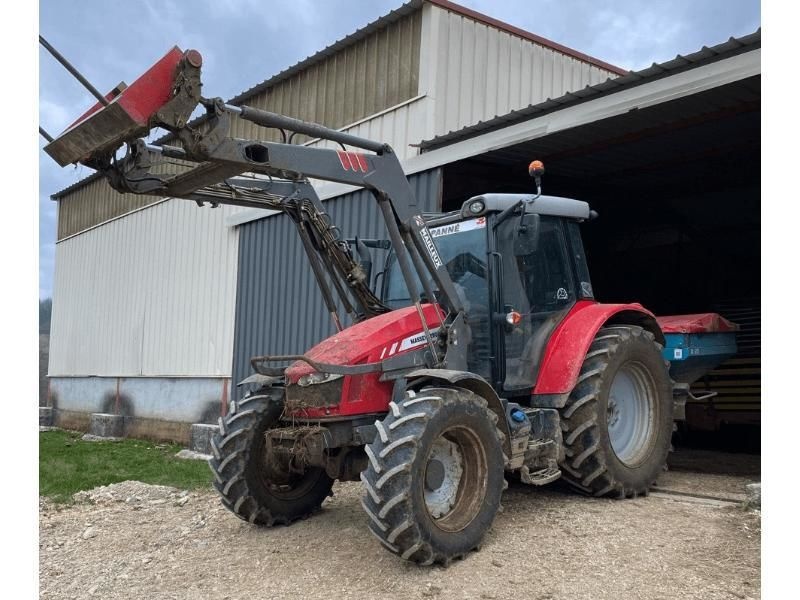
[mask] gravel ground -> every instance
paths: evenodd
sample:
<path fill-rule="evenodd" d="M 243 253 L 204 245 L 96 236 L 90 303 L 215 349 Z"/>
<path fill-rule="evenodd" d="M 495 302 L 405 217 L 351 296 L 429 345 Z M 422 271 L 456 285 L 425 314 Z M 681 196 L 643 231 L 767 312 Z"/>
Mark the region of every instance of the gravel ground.
<path fill-rule="evenodd" d="M 320 514 L 287 528 L 259 529 L 241 521 L 225 510 L 212 492 L 187 492 L 130 481 L 79 494 L 77 503 L 66 508 L 40 500 L 40 599 L 110 598 L 198 599 L 293 598 L 375 599 L 379 598 L 584 599 L 737 599 L 760 597 L 760 515 L 739 508 L 684 501 L 679 496 L 617 501 L 585 498 L 553 488 L 538 489 L 514 484 L 504 495 L 504 512 L 499 514 L 482 550 L 446 569 L 414 567 L 385 552 L 369 533 L 359 501 L 360 483 L 338 483 Z M 677 482 L 698 494 L 709 489 L 725 492 L 754 479 L 741 477 L 721 483 L 705 474 L 680 474 Z"/>

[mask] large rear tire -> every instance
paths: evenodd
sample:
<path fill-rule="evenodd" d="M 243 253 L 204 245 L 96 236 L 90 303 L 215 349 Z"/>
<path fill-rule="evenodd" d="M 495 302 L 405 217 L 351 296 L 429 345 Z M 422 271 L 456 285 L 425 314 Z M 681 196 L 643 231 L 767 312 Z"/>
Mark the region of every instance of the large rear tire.
<path fill-rule="evenodd" d="M 487 408 L 486 400 L 469 391 L 455 388 L 425 388 L 417 392 L 408 391 L 402 401 L 390 403 L 390 411 L 383 421 L 376 421 L 377 434 L 373 442 L 365 447 L 369 462 L 361 477 L 365 493 L 361 503 L 369 518 L 369 528 L 385 548 L 407 560 L 425 565 L 440 563 L 445 565 L 479 547 L 498 510 L 505 483 L 503 469 L 502 433 L 496 428 L 497 416 Z"/>
<path fill-rule="evenodd" d="M 593 495 L 623 498 L 646 494 L 664 468 L 670 447 L 673 424 L 672 388 L 667 366 L 652 333 L 636 326 L 610 326 L 599 331 L 585 357 L 578 380 L 564 408 L 560 410 L 566 459 L 560 464 L 564 480 L 580 490 Z"/>
<path fill-rule="evenodd" d="M 319 510 L 324 499 L 330 495 L 333 481 L 322 468 L 308 468 L 303 475 L 284 478 L 278 483 L 270 477 L 265 454 L 265 432 L 277 423 L 282 411 L 282 404 L 278 395 L 252 395 L 236 403 L 231 403 L 230 413 L 219 420 L 219 431 L 211 440 L 213 457 L 208 461 L 215 478 L 213 484 L 220 495 L 223 504 L 238 517 L 256 525 L 269 526 L 280 524 L 288 524 L 298 519 L 305 518 Z"/>

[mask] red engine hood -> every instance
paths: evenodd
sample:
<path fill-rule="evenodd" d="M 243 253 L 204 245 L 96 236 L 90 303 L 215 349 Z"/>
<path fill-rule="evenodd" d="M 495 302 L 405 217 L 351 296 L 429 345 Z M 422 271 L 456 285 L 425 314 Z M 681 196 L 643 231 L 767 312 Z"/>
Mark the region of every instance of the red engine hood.
<path fill-rule="evenodd" d="M 420 318 L 415 307 L 411 306 L 389 312 L 356 324 L 324 340 L 304 354 L 310 358 L 320 362 L 338 365 L 353 365 L 380 360 L 419 347 L 424 343 L 424 338 L 419 340 L 419 335 L 423 330 Z M 294 384 L 301 376 L 314 372 L 313 368 L 305 362 L 297 361 L 286 369 L 287 381 Z M 422 308 L 426 321 L 432 330 L 438 328 L 443 312 L 437 305 L 425 304 Z"/>

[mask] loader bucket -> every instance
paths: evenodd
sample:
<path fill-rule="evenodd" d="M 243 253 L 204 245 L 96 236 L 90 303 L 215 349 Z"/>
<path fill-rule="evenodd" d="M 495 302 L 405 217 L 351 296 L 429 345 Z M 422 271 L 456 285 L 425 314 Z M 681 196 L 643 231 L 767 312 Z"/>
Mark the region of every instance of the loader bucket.
<path fill-rule="evenodd" d="M 96 156 L 113 152 L 122 144 L 133 139 L 146 136 L 149 132 L 153 116 L 171 99 L 180 61 L 185 56 L 199 68 L 202 59 L 196 51 L 191 50 L 185 53 L 175 46 L 146 72 L 127 87 L 123 82 L 105 96 L 109 103 L 106 107 L 98 102 L 80 117 L 55 139 L 43 148 L 61 167 L 84 161 Z"/>

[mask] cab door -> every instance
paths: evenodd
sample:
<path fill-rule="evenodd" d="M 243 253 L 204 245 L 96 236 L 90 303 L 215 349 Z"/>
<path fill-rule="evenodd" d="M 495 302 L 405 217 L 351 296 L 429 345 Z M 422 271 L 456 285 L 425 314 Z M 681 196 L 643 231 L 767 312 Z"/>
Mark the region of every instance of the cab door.
<path fill-rule="evenodd" d="M 529 394 L 535 384 L 542 355 L 552 332 L 578 299 L 574 259 L 563 218 L 532 214 L 521 216 L 512 216 L 495 227 L 496 249 L 502 272 L 498 279 L 500 315 L 495 314 L 497 351 L 504 359 L 495 380 L 505 396 Z M 519 322 L 511 325 L 504 318 L 507 313 L 518 313 Z"/>

